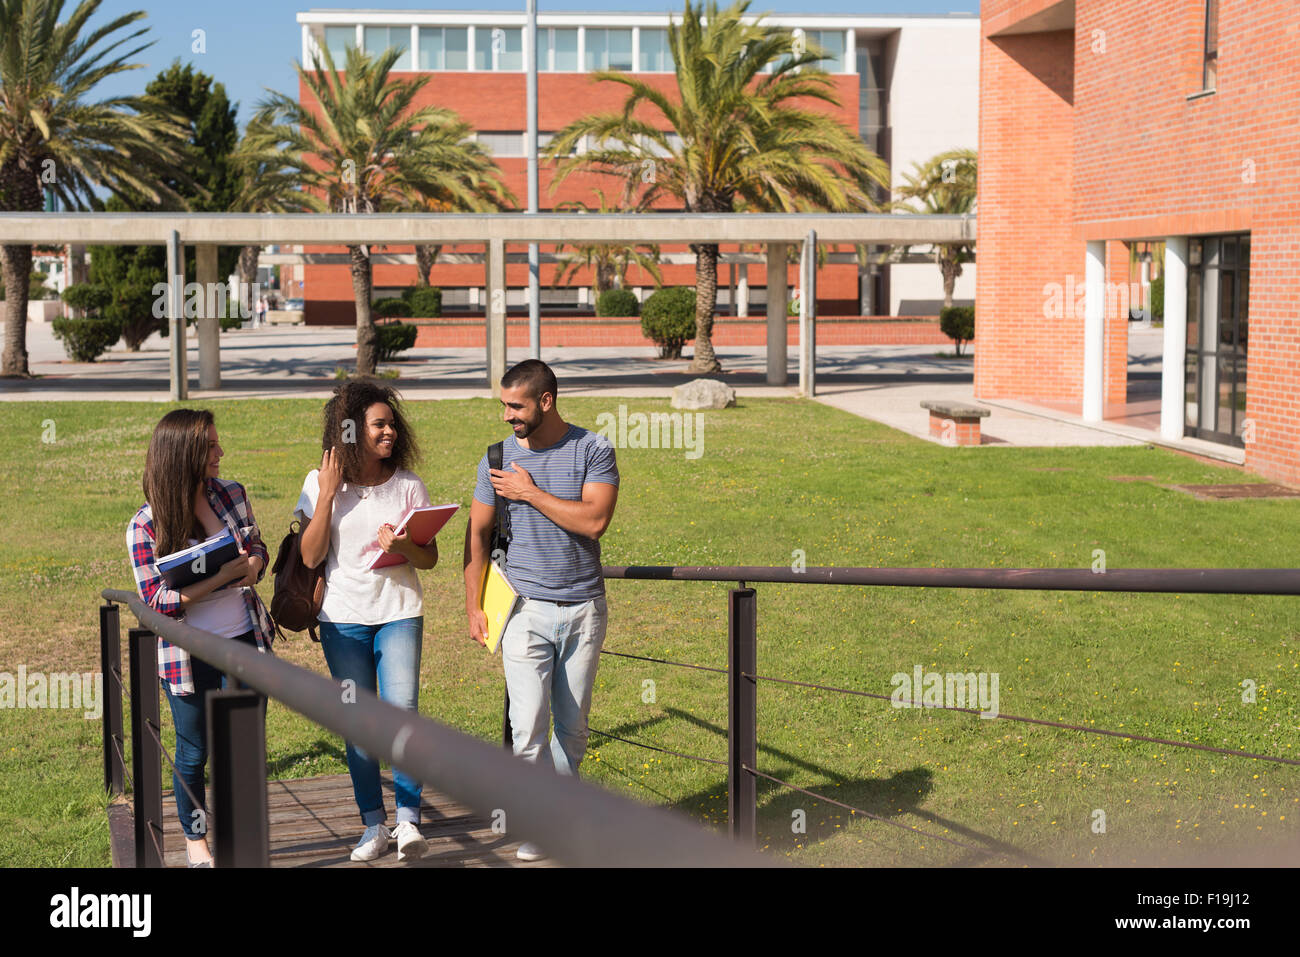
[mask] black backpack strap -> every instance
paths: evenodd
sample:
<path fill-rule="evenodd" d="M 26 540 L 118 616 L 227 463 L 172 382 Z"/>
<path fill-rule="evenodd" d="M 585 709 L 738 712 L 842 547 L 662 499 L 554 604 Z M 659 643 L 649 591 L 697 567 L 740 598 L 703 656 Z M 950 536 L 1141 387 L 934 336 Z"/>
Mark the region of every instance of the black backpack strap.
<path fill-rule="evenodd" d="M 511 526 L 506 501 L 499 495 L 495 495 L 496 520 L 495 539 L 494 547 L 507 548 L 511 538 Z M 503 470 L 504 466 L 503 451 L 504 442 L 497 442 L 488 447 L 487 456 L 490 469 Z"/>

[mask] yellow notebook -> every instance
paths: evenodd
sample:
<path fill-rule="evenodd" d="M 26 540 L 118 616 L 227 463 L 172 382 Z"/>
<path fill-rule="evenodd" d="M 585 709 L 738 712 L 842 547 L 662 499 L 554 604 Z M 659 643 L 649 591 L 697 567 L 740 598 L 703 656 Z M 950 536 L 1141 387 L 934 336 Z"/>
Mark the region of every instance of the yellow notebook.
<path fill-rule="evenodd" d="M 487 619 L 487 648 L 490 653 L 496 653 L 506 626 L 518 602 L 517 594 L 496 563 L 489 561 L 481 584 L 479 605 L 485 612 Z"/>

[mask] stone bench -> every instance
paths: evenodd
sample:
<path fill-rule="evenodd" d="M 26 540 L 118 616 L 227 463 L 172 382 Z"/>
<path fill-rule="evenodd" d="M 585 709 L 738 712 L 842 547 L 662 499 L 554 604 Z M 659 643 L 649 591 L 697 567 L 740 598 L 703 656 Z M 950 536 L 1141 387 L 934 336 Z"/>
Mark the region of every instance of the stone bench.
<path fill-rule="evenodd" d="M 981 419 L 990 415 L 990 409 L 958 402 L 926 400 L 919 404 L 930 411 L 930 434 L 946 444 L 962 446 L 977 446 L 981 444 Z"/>

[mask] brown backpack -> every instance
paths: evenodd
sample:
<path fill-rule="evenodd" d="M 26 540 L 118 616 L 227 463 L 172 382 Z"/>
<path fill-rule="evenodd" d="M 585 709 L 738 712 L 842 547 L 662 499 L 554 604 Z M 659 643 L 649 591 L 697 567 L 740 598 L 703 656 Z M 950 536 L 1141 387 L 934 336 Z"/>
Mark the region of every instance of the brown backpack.
<path fill-rule="evenodd" d="M 316 629 L 325 591 L 324 562 L 314 568 L 307 567 L 302 560 L 300 551 L 301 525 L 295 520 L 281 543 L 272 570 L 274 577 L 274 588 L 270 611 L 278 635 L 285 638 L 284 629 L 295 632 L 307 631 L 313 641 L 319 641 Z"/>

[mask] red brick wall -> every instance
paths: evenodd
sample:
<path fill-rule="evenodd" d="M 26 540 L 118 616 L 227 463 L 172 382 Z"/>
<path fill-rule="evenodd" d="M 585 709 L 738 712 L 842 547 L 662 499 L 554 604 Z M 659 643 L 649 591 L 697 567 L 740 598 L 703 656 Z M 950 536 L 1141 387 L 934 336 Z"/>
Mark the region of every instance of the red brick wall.
<path fill-rule="evenodd" d="M 1081 397 L 1083 316 L 1074 314 L 1073 302 L 1065 302 L 1060 315 L 1045 316 L 1048 284 L 1059 284 L 1058 301 L 1070 291 L 1069 275 L 1081 286 L 1085 259 L 1084 244 L 1071 241 L 1072 119 L 1073 33 L 1061 32 L 981 39 L 980 144 L 976 329 L 982 345 L 975 358 L 975 393 L 984 398 L 1076 399 Z M 1006 3 L 985 0 L 982 8 L 986 22 Z"/>
<path fill-rule="evenodd" d="M 525 74 L 488 72 L 439 72 L 425 85 L 415 100 L 415 107 L 434 105 L 453 109 L 476 129 L 486 131 L 525 130 Z M 619 110 L 628 90 L 619 83 L 597 83 L 586 73 L 540 73 L 538 80 L 539 131 L 557 131 L 584 114 Z M 554 166 L 539 163 L 539 209 L 547 211 L 564 202 L 579 201 L 594 209 L 600 204 L 592 188 L 601 188 L 609 204 L 618 203 L 622 181 L 594 173 L 574 173 L 553 193 Z M 308 322 L 319 322 L 314 316 L 335 315 L 353 301 L 351 278 L 345 265 L 305 266 L 304 281 L 309 301 Z M 856 266 L 839 264 L 826 267 L 818 275 L 819 304 L 823 310 L 851 302 L 853 312 L 858 308 L 858 275 Z M 832 74 L 831 83 L 839 108 L 809 98 L 795 105 L 835 116 L 851 130 L 857 130 L 858 98 L 857 74 Z M 474 265 L 435 265 L 431 278 L 432 285 L 461 288 L 484 285 L 484 268 Z M 526 158 L 502 157 L 497 160 L 505 182 L 524 209 L 527 201 Z M 414 265 L 387 265 L 374 267 L 374 286 L 407 286 L 415 283 Z M 665 285 L 695 285 L 694 264 L 661 266 Z M 668 74 L 635 74 L 650 85 L 672 94 L 676 88 L 676 77 Z M 507 285 L 527 286 L 527 265 L 513 264 L 507 266 Z M 766 286 L 766 265 L 750 264 L 747 277 L 752 287 Z M 629 271 L 628 285 L 654 287 L 654 279 L 635 268 Z M 581 270 L 565 284 L 571 287 L 593 284 L 590 270 Z M 540 281 L 544 287 L 553 281 L 555 266 L 542 266 Z M 637 115 L 648 122 L 657 122 L 657 112 L 645 107 Z M 719 267 L 719 288 L 727 286 L 729 273 L 726 267 Z M 312 103 L 307 87 L 300 83 L 300 103 Z M 686 246 L 663 245 L 662 253 L 685 252 Z M 313 252 L 343 252 L 343 247 L 310 247 Z M 388 252 L 411 253 L 410 246 L 391 246 Z M 395 78 L 417 78 L 428 74 L 394 73 Z M 655 208 L 681 208 L 666 199 Z M 509 252 L 525 251 L 527 246 L 515 246 Z M 322 309 L 312 308 L 313 303 L 329 303 Z M 465 251 L 481 252 L 482 245 Z M 798 275 L 792 266 L 790 279 Z"/>
<path fill-rule="evenodd" d="M 982 347 L 976 359 L 976 388 L 979 395 L 1078 399 L 1081 394 L 1082 320 L 1050 326 L 1060 335 L 1046 338 L 1025 327 L 1035 289 L 1072 271 L 1081 282 L 1085 241 L 1149 239 L 1237 231 L 1251 233 L 1249 381 L 1246 414 L 1254 425 L 1254 440 L 1247 445 L 1247 466 L 1273 479 L 1300 483 L 1300 296 L 1294 283 L 1300 267 L 1300 5 L 1293 0 L 1221 0 L 1217 92 L 1188 100 L 1201 89 L 1204 3 L 1173 0 L 1077 0 L 1075 32 L 993 37 L 987 35 L 1046 5 L 1019 0 L 985 0 L 982 6 L 980 217 L 977 296 Z M 1117 356 L 1107 348 L 1107 401 L 1117 397 Z M 1108 282 L 1126 281 L 1127 269 L 1108 251 Z M 1108 320 L 1113 347 L 1118 348 L 1119 326 Z"/>

